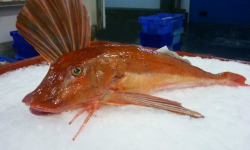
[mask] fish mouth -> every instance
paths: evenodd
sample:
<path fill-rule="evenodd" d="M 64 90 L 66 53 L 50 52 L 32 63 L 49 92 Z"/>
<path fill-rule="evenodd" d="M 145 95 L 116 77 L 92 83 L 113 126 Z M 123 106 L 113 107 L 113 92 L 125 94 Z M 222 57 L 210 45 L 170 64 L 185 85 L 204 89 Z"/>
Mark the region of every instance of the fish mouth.
<path fill-rule="evenodd" d="M 32 92 L 28 94 L 23 98 L 22 102 L 26 104 L 27 106 L 31 106 L 30 107 L 29 109 L 32 114 L 37 115 L 43 116 L 48 115 L 57 114 L 61 112 L 62 111 L 57 110 L 53 110 L 47 109 L 40 107 L 36 107 L 37 105 L 34 106 L 33 101 L 35 100 L 31 97 L 33 97 L 33 92 Z"/>
<path fill-rule="evenodd" d="M 29 109 L 32 114 L 41 116 L 45 116 L 49 115 L 58 114 L 56 113 L 43 111 L 30 107 Z"/>

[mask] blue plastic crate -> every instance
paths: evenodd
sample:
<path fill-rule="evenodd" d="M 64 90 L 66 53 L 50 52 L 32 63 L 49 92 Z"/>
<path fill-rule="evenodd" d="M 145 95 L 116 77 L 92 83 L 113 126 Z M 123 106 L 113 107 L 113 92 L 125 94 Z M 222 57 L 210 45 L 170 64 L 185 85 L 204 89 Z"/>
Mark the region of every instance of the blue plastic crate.
<path fill-rule="evenodd" d="M 180 51 L 183 44 L 182 41 L 179 41 L 179 42 L 169 47 L 167 47 L 171 50 L 176 51 Z"/>
<path fill-rule="evenodd" d="M 28 43 L 18 32 L 19 31 L 11 31 L 10 34 L 13 38 L 14 44 L 17 45 L 22 45 L 23 47 L 32 48 L 34 47 Z"/>
<path fill-rule="evenodd" d="M 181 28 L 180 28 L 174 31 L 173 36 L 173 40 L 172 45 L 174 45 L 180 42 L 181 38 L 181 35 L 184 31 L 183 27 Z"/>
<path fill-rule="evenodd" d="M 23 45 L 21 45 L 13 44 L 12 47 L 16 49 L 17 49 L 17 54 L 22 57 L 24 58 L 28 58 L 36 56 L 40 55 L 39 54 L 34 48 L 35 47 L 30 48 Z"/>
<path fill-rule="evenodd" d="M 16 60 L 9 58 L 5 56 L 0 56 L 0 62 L 6 62 L 11 63 L 16 62 Z"/>
<path fill-rule="evenodd" d="M 142 32 L 150 34 L 166 34 L 171 33 L 175 30 L 182 27 L 183 19 L 184 19 L 184 15 L 182 14 L 174 14 L 162 13 L 158 13 L 160 14 L 144 17 L 139 17 L 139 23 L 143 24 L 142 25 Z"/>
<path fill-rule="evenodd" d="M 15 54 L 15 59 L 18 60 L 18 61 L 27 59 L 28 58 L 20 56 L 17 54 Z"/>
<path fill-rule="evenodd" d="M 164 46 L 166 45 L 168 46 L 172 44 L 173 38 L 173 34 L 166 34 L 162 35 L 156 34 L 149 34 L 141 32 L 140 35 L 140 37 L 141 45 L 144 46 L 159 48 Z"/>
<path fill-rule="evenodd" d="M 22 57 L 23 58 L 28 58 L 36 56 L 40 55 L 39 54 L 34 48 L 34 47 L 27 42 L 18 32 L 19 31 L 11 31 L 10 34 L 13 38 L 14 44 L 13 43 L 12 47 L 18 50 L 17 51 L 18 56 Z"/>

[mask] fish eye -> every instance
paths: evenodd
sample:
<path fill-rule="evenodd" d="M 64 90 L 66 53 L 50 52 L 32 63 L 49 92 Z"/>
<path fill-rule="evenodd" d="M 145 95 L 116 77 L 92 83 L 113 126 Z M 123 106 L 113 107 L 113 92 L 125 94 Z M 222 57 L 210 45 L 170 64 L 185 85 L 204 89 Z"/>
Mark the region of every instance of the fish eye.
<path fill-rule="evenodd" d="M 75 76 L 77 76 L 81 74 L 82 72 L 82 68 L 78 67 L 76 67 L 72 69 L 72 74 Z"/>

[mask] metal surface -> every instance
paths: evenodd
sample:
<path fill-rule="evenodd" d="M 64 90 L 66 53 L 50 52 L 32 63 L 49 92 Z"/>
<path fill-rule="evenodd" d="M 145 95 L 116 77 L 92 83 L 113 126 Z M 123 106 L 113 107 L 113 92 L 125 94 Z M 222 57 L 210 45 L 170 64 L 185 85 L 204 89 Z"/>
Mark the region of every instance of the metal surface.
<path fill-rule="evenodd" d="M 20 6 L 24 6 L 25 2 L 25 0 L 21 1 L 16 1 L 4 2 L 0 2 L 0 7 L 11 7 Z"/>
<path fill-rule="evenodd" d="M 97 11 L 96 9 L 97 13 L 97 30 L 98 30 L 102 29 L 106 27 L 105 16 L 105 0 L 96 0 L 96 5 Z"/>

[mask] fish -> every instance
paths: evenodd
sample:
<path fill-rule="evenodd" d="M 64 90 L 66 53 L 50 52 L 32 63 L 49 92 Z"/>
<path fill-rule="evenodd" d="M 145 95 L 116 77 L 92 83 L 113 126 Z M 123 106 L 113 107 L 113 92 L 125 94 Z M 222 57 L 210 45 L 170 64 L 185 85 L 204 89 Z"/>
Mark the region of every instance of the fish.
<path fill-rule="evenodd" d="M 29 106 L 32 113 L 38 115 L 58 114 L 62 112 L 78 109 L 78 112 L 69 123 L 70 125 L 79 116 L 86 111 L 88 115 L 73 138 L 75 140 L 96 110 L 106 105 L 134 105 L 157 108 L 165 110 L 179 114 L 186 115 L 196 118 L 204 118 L 204 115 L 196 111 L 183 107 L 181 103 L 171 100 L 150 95 L 153 92 L 164 90 L 172 90 L 177 89 L 216 85 L 229 86 L 249 86 L 245 83 L 246 78 L 238 74 L 230 72 L 225 72 L 217 74 L 212 74 L 201 69 L 178 57 L 171 55 L 161 53 L 145 47 L 135 45 L 123 44 L 109 44 L 101 46 L 90 46 L 91 40 L 91 32 L 89 15 L 86 7 L 81 0 L 28 0 L 18 15 L 16 25 L 18 31 L 36 50 L 41 56 L 49 62 L 50 66 L 47 74 L 36 89 L 24 97 L 22 102 Z"/>

